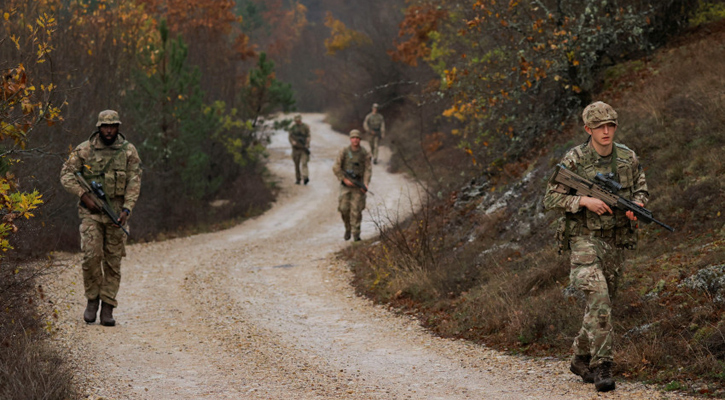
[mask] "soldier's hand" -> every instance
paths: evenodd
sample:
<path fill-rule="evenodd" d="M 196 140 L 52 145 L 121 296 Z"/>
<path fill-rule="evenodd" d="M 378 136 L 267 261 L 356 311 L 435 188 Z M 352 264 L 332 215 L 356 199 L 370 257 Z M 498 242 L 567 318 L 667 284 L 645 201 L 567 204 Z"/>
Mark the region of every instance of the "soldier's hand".
<path fill-rule="evenodd" d="M 637 218 L 632 211 L 626 211 L 625 215 L 631 220 L 633 221 L 637 221 Z M 644 204 L 639 202 L 633 202 L 636 204 L 640 206 L 640 207 L 644 207 Z"/>
<path fill-rule="evenodd" d="M 124 210 L 119 214 L 119 218 L 117 222 L 122 226 L 124 226 L 126 223 L 129 217 L 129 215 L 128 211 Z"/>
<path fill-rule="evenodd" d="M 604 215 L 602 214 L 607 213 L 613 214 L 611 208 L 603 201 L 599 199 L 591 197 L 586 196 L 582 196 L 580 200 L 580 205 L 599 215 Z"/>
<path fill-rule="evenodd" d="M 356 186 L 347 178 L 343 178 L 343 183 L 346 185 L 344 186 L 353 187 Z"/>
<path fill-rule="evenodd" d="M 86 193 L 82 195 L 81 199 L 82 203 L 86 206 L 87 209 L 93 212 L 100 212 L 101 208 L 94 202 L 91 194 L 90 193 Z"/>

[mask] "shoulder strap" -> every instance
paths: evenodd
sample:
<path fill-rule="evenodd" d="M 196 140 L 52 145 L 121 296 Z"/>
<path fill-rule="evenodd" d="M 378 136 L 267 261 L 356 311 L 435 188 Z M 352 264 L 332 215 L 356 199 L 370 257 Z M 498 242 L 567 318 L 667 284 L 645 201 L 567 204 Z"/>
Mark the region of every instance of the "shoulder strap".
<path fill-rule="evenodd" d="M 115 159 L 121 152 L 126 150 L 128 146 L 129 141 L 125 141 L 116 151 L 106 164 L 101 171 L 101 173 L 105 174 L 112 163 Z"/>

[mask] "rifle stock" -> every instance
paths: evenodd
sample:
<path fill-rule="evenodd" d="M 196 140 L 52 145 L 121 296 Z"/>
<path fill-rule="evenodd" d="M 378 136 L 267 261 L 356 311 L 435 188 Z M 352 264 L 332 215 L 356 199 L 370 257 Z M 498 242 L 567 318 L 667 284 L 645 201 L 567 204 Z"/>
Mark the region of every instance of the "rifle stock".
<path fill-rule="evenodd" d="M 655 223 L 674 233 L 674 228 L 654 218 L 651 211 L 643 207 L 612 192 L 609 186 L 592 182 L 578 175 L 567 168 L 564 165 L 558 164 L 552 178 L 554 182 L 559 183 L 573 190 L 577 195 L 593 197 L 604 201 L 608 206 L 617 208 L 627 211 L 632 211 L 635 216 L 644 223 Z"/>
<path fill-rule="evenodd" d="M 103 191 L 102 186 L 94 181 L 90 184 L 83 178 L 81 172 L 76 172 L 75 175 L 77 180 L 82 187 L 90 194 L 92 199 L 97 206 L 112 220 L 113 224 L 120 228 L 127 236 L 130 236 L 129 232 L 118 222 L 119 218 L 115 213 L 108 202 L 105 194 Z"/>

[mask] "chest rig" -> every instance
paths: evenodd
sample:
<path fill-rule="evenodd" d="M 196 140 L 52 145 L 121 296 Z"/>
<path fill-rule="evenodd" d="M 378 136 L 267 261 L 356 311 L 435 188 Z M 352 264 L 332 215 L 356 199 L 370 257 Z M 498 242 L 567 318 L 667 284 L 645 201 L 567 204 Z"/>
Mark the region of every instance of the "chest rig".
<path fill-rule="evenodd" d="M 373 114 L 369 117 L 368 122 L 368 126 L 373 130 L 377 132 L 380 132 L 381 130 L 383 119 L 382 115 L 378 114 Z"/>
<path fill-rule="evenodd" d="M 560 247 L 563 251 L 569 249 L 569 236 L 584 236 L 591 235 L 604 238 L 613 238 L 616 246 L 632 249 L 636 247 L 637 238 L 635 228 L 637 223 L 628 219 L 624 211 L 617 208 L 612 208 L 613 214 L 607 213 L 600 215 L 583 207 L 576 213 L 565 213 L 565 218 L 562 235 L 563 242 Z M 607 157 L 600 157 L 592 147 L 586 143 L 573 149 L 576 155 L 576 173 L 581 176 L 593 182 L 597 173 L 607 175 L 612 179 L 620 184 L 621 188 L 617 194 L 629 200 L 632 198 L 634 182 L 634 157 L 632 152 L 622 145 L 614 144 L 611 155 Z"/>
<path fill-rule="evenodd" d="M 125 195 L 127 176 L 126 177 L 127 161 L 127 150 L 129 142 L 125 141 L 120 145 L 114 145 L 101 148 L 97 148 L 93 140 L 91 140 L 87 156 L 83 159 L 82 176 L 89 183 L 93 181 L 97 182 L 103 185 L 104 190 L 109 199 L 116 197 Z"/>
<path fill-rule="evenodd" d="M 352 175 L 356 179 L 362 179 L 364 175 L 365 169 L 365 158 L 367 153 L 362 147 L 357 151 L 352 151 L 351 147 L 348 147 L 346 150 L 344 159 L 342 163 L 342 169 Z"/>
<path fill-rule="evenodd" d="M 290 131 L 294 140 L 298 143 L 303 146 L 305 146 L 307 138 L 307 133 L 305 128 L 304 125 L 293 125 Z"/>

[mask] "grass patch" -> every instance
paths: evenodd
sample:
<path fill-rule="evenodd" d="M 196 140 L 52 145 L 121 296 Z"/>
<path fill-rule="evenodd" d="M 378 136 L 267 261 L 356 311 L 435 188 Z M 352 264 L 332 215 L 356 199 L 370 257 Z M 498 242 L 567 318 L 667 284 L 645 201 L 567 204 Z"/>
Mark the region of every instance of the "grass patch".
<path fill-rule="evenodd" d="M 0 399 L 26 400 L 39 399 L 54 399 L 63 400 L 80 398 L 72 386 L 72 372 L 63 359 L 63 355 L 52 349 L 48 342 L 49 334 L 45 328 L 52 320 L 52 315 L 42 315 L 38 302 L 44 299 L 42 288 L 35 283 L 40 275 L 52 272 L 46 263 L 26 263 L 21 266 L 12 264 L 4 259 L 0 264 L 0 303 L 3 307 L 0 311 Z"/>

